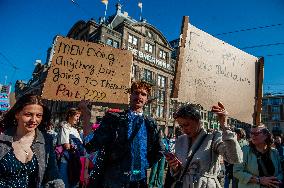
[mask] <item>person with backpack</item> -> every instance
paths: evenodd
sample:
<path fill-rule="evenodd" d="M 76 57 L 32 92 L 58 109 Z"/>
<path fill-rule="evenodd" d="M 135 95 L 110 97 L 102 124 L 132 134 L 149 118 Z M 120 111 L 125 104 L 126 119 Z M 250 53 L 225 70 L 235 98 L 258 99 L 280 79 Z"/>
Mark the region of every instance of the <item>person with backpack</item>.
<path fill-rule="evenodd" d="M 130 105 L 128 110 L 121 112 L 107 112 L 103 118 L 99 127 L 93 134 L 93 139 L 84 145 L 88 152 L 99 150 L 103 148 L 106 150 L 105 155 L 104 172 L 102 178 L 102 187 L 107 188 L 120 188 L 124 187 L 131 188 L 147 188 L 147 169 L 150 167 L 162 158 L 163 147 L 156 122 L 150 117 L 143 114 L 143 108 L 148 101 L 151 91 L 151 87 L 148 83 L 141 81 L 132 83 L 130 91 Z M 88 118 L 83 117 L 85 133 L 87 133 L 90 128 Z M 90 113 L 88 111 L 87 105 L 81 105 L 81 109 L 83 113 L 90 117 Z"/>

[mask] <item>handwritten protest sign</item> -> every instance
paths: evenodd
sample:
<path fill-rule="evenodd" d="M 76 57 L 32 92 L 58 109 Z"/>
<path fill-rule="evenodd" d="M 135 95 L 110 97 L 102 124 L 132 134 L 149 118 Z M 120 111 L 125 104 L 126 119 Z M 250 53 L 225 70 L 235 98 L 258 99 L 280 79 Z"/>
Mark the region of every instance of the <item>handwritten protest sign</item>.
<path fill-rule="evenodd" d="M 132 61 L 132 55 L 129 51 L 117 49 L 111 47 L 89 42 L 85 42 L 61 37 L 57 37 L 53 49 L 53 55 L 51 59 L 51 65 L 44 86 L 42 96 L 46 99 L 69 101 L 91 100 L 105 103 L 128 104 L 129 97 L 127 91 L 130 86 L 130 77 Z"/>
<path fill-rule="evenodd" d="M 188 24 L 188 28 L 183 35 L 182 42 L 184 42 L 179 58 L 180 60 L 177 69 L 177 77 L 175 84 L 175 88 L 174 97 L 178 98 L 181 102 L 188 102 L 202 105 L 205 109 L 210 110 L 211 106 L 219 101 L 223 103 L 229 112 L 230 116 L 244 122 L 253 123 L 253 118 L 255 111 L 257 92 L 257 86 L 258 72 L 257 70 L 258 58 L 255 57 L 220 40 L 197 28 L 192 25 Z"/>

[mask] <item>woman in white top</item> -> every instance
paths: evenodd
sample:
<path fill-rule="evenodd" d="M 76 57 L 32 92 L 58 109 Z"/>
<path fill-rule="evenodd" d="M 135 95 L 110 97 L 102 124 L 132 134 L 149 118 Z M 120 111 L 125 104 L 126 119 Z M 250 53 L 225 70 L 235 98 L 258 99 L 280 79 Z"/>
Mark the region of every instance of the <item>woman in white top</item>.
<path fill-rule="evenodd" d="M 70 151 L 71 149 L 75 149 L 78 151 L 82 149 L 83 145 L 82 146 L 82 141 L 79 133 L 77 129 L 73 127 L 79 122 L 79 121 L 81 114 L 80 110 L 79 110 L 75 108 L 70 108 L 67 112 L 66 121 L 61 122 L 60 125 L 60 129 L 58 139 L 58 144 L 63 146 L 64 151 L 63 157 L 62 155 L 59 167 L 60 173 L 65 184 L 65 188 L 73 187 L 77 185 L 79 181 L 75 182 L 68 177 L 68 161 L 70 157 Z M 72 169 L 77 172 L 77 169 Z"/>

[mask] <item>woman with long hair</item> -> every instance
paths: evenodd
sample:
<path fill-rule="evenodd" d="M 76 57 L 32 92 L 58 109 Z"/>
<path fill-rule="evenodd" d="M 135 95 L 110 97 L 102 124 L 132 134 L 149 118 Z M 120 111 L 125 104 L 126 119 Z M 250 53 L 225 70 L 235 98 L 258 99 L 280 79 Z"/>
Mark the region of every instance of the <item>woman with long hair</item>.
<path fill-rule="evenodd" d="M 21 97 L 16 103 L 5 115 L 0 124 L 3 133 L 0 134 L 0 187 L 29 188 L 35 188 L 44 186 L 47 187 L 64 187 L 64 183 L 59 177 L 52 141 L 52 137 L 39 129 L 39 127 L 43 127 L 48 124 L 50 115 L 47 108 L 44 106 L 40 97 L 36 95 L 29 94 Z"/>
<path fill-rule="evenodd" d="M 239 188 L 255 188 L 264 187 L 275 188 L 279 187 L 283 176 L 281 168 L 280 160 L 279 155 L 276 149 L 272 148 L 273 140 L 272 135 L 268 129 L 263 125 L 259 126 L 253 126 L 250 133 L 251 139 L 249 145 L 242 147 L 243 153 L 243 163 L 234 166 L 234 176 L 239 179 Z"/>

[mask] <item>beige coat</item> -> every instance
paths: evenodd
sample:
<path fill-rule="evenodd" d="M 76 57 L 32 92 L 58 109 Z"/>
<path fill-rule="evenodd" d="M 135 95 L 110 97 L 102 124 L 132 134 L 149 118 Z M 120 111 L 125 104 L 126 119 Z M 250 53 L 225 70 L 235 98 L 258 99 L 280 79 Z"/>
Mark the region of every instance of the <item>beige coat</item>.
<path fill-rule="evenodd" d="M 178 137 L 175 147 L 176 154 L 179 159 L 182 163 L 182 168 L 179 172 L 174 174 L 177 178 L 178 176 L 185 166 L 187 158 L 187 156 L 191 154 L 193 149 L 196 148 L 197 144 L 205 133 L 207 136 L 198 150 L 195 154 L 190 164 L 186 174 L 183 179 L 183 187 L 186 188 L 190 187 L 193 188 L 220 188 L 222 187 L 217 179 L 217 176 L 221 168 L 220 165 L 220 154 L 228 163 L 234 164 L 242 162 L 242 152 L 235 135 L 232 131 L 227 130 L 222 132 L 207 133 L 203 128 L 201 132 L 192 146 L 189 149 L 189 136 L 185 135 Z M 213 138 L 215 140 L 212 142 Z"/>

